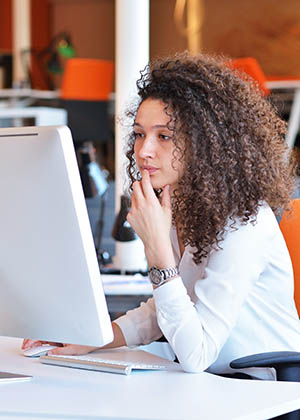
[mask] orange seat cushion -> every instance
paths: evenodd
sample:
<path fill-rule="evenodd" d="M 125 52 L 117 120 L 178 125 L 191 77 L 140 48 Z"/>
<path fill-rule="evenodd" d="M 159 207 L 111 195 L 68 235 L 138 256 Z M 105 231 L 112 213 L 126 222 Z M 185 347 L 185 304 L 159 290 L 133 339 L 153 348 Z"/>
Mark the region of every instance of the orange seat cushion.
<path fill-rule="evenodd" d="M 232 60 L 228 63 L 229 67 L 233 68 L 237 70 L 241 73 L 245 73 L 256 81 L 257 81 L 259 87 L 264 95 L 269 95 L 270 91 L 266 85 L 267 79 L 264 73 L 257 60 L 253 57 L 247 57 L 243 58 L 240 58 Z"/>
<path fill-rule="evenodd" d="M 280 222 L 280 227 L 286 242 L 290 255 L 292 262 L 294 274 L 295 290 L 295 301 L 299 316 L 300 316 L 300 199 L 296 199 L 292 201 L 292 213 L 286 212 L 284 213 Z"/>

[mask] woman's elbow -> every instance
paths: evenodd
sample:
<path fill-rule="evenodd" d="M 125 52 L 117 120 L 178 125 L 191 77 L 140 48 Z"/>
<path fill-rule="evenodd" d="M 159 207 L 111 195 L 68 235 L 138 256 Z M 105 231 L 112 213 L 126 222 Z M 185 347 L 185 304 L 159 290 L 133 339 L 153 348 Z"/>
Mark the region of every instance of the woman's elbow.
<path fill-rule="evenodd" d="M 180 364 L 180 365 L 184 372 L 194 374 L 203 372 L 207 367 L 205 366 L 200 362 L 185 361 L 181 361 Z"/>
<path fill-rule="evenodd" d="M 185 372 L 190 373 L 200 373 L 205 371 L 214 361 L 211 357 L 208 356 L 206 352 L 202 351 L 193 351 L 188 354 L 185 352 L 181 355 L 177 353 L 177 357 L 181 367 Z"/>

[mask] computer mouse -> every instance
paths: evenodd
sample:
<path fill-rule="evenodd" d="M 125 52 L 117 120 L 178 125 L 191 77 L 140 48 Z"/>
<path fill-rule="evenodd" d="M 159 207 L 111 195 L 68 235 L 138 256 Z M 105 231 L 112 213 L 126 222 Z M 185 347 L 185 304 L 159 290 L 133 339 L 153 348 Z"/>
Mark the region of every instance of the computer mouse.
<path fill-rule="evenodd" d="M 23 355 L 27 357 L 38 357 L 42 355 L 46 355 L 48 351 L 57 347 L 57 346 L 45 344 L 41 345 L 26 349 L 23 351 Z"/>

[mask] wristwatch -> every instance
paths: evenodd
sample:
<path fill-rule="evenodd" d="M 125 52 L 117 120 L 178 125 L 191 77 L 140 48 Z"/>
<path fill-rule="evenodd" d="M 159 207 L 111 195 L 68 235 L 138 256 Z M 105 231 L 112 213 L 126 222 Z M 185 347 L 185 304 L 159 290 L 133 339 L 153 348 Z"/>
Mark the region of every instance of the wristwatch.
<path fill-rule="evenodd" d="M 177 267 L 175 267 L 164 269 L 160 269 L 155 266 L 154 266 L 152 267 L 151 267 L 148 273 L 149 280 L 150 280 L 153 285 L 153 286 L 158 287 L 165 283 L 170 279 L 179 275 L 179 271 Z"/>

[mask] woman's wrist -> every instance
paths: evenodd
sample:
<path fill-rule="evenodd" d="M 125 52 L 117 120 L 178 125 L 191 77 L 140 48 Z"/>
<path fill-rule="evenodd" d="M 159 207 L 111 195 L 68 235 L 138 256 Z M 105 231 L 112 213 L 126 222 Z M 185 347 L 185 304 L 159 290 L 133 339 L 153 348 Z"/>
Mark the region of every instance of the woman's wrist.
<path fill-rule="evenodd" d="M 148 264 L 149 269 L 154 266 L 160 269 L 164 269 L 174 267 L 176 266 L 176 263 L 173 255 L 169 256 L 148 256 L 146 253 L 146 256 Z"/>

